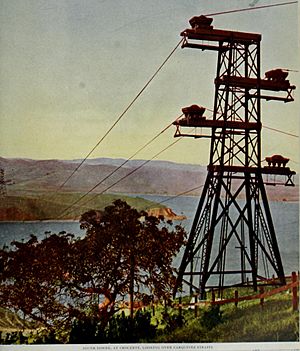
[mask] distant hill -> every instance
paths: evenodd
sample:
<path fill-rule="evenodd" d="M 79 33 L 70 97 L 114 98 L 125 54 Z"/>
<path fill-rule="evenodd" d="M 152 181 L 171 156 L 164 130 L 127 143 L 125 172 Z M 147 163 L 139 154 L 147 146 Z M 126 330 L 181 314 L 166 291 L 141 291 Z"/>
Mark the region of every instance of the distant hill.
<path fill-rule="evenodd" d="M 17 220 L 62 219 L 78 219 L 82 213 L 91 208 L 102 209 L 116 199 L 121 198 L 137 209 L 149 210 L 154 208 L 168 219 L 175 219 L 180 218 L 164 206 L 141 198 L 140 194 L 176 194 L 200 185 L 205 175 L 205 167 L 189 165 L 182 166 L 173 162 L 156 161 L 149 163 L 137 171 L 131 173 L 138 167 L 146 162 L 142 160 L 135 160 L 128 162 L 120 169 L 125 160 L 119 159 L 106 159 L 106 158 L 87 160 L 75 175 L 63 187 L 59 188 L 77 167 L 81 160 L 47 160 L 13 159 L 0 158 L 0 168 L 4 168 L 7 185 L 7 195 L 0 205 L 0 221 Z M 103 183 L 90 194 L 77 206 L 72 207 L 72 212 L 64 213 L 65 209 L 71 206 L 87 192 L 104 179 Z M 112 186 L 115 182 L 129 174 L 130 172 L 131 176 Z M 109 187 L 108 191 L 95 198 L 95 193 L 100 193 Z M 59 218 L 62 212 L 64 218 Z"/>
<path fill-rule="evenodd" d="M 153 161 L 148 163 L 130 176 L 126 178 L 111 188 L 109 192 L 113 193 L 148 194 L 177 194 L 196 187 L 204 183 L 206 172 L 206 167 L 193 165 L 185 165 L 162 161 Z M 27 191 L 46 190 L 50 191 L 57 190 L 58 186 L 63 183 L 78 165 L 81 160 L 72 160 L 68 161 L 56 160 L 40 160 L 18 159 L 10 159 L 0 158 L 0 167 L 5 169 L 5 178 L 10 180 L 15 183 L 10 187 L 11 191 Z M 63 188 L 63 191 L 82 192 L 88 191 L 96 184 L 116 170 L 125 161 L 121 159 L 108 159 L 103 158 L 97 159 L 87 160 L 78 171 Z M 132 160 L 115 172 L 112 176 L 107 179 L 95 190 L 100 192 L 110 186 L 145 162 L 142 160 Z M 197 190 L 190 194 L 199 194 Z"/>
<path fill-rule="evenodd" d="M 124 159 L 98 158 L 86 160 L 77 173 L 65 185 L 62 190 L 64 192 L 79 192 L 83 193 L 88 191 L 98 183 L 104 180 L 102 184 L 95 189 L 94 192 L 101 192 L 109 187 L 108 193 L 139 194 L 155 194 L 176 195 L 198 187 L 204 184 L 207 171 L 205 166 L 188 164 L 182 164 L 166 161 L 150 161 L 134 173 L 135 169 L 146 162 L 143 160 L 130 160 L 122 167 L 117 170 L 125 161 Z M 14 159 L 0 158 L 0 167 L 5 170 L 5 178 L 10 181 L 14 185 L 7 185 L 8 193 L 14 195 L 31 195 L 39 191 L 47 192 L 56 191 L 61 184 L 67 179 L 82 160 L 46 160 Z M 267 186 L 268 195 L 270 200 L 279 201 L 298 201 L 298 185 L 296 187 L 275 186 Z M 190 195 L 199 195 L 202 189 L 195 189 L 188 194 Z M 113 186 L 112 185 L 131 172 L 130 176 Z M 298 184 L 298 176 L 296 176 L 296 183 Z M 280 181 L 278 176 L 276 182 Z M 113 172 L 113 176 L 108 176 Z"/>

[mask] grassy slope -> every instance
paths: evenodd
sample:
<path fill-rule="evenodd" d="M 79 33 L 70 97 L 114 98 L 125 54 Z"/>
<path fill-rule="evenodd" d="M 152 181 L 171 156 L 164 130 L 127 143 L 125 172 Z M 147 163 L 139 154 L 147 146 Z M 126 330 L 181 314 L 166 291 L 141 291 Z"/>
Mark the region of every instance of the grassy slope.
<path fill-rule="evenodd" d="M 199 317 L 195 319 L 193 310 L 183 310 L 186 323 L 182 328 L 178 328 L 171 332 L 163 333 L 151 342 L 161 343 L 170 342 L 174 343 L 191 342 L 254 342 L 295 341 L 299 340 L 299 312 L 292 312 L 291 301 L 291 295 L 284 293 L 268 299 L 263 306 L 260 306 L 259 301 L 251 301 L 239 303 L 238 308 L 231 304 L 225 305 L 221 307 L 223 319 L 223 323 L 219 324 L 211 330 L 207 330 L 201 321 L 201 314 L 203 310 L 199 312 Z M 30 324 L 23 321 L 15 314 L 0 307 L 0 331 L 12 332 L 23 328 L 30 329 Z M 161 319 L 161 315 L 165 308 L 161 307 L 156 309 L 156 313 L 152 320 L 156 325 Z M 177 313 L 169 308 L 168 313 Z M 163 329 L 159 329 L 163 332 Z"/>
<path fill-rule="evenodd" d="M 4 202 L 2 202 L 0 210 L 4 212 L 8 209 L 12 212 L 9 216 L 13 216 L 13 209 L 20 212 L 18 216 L 15 220 L 19 220 L 50 219 L 57 219 L 62 212 L 76 201 L 82 197 L 83 193 L 57 193 L 59 194 L 37 192 L 37 193 L 31 195 L 25 194 L 23 195 L 7 196 Z M 115 200 L 120 198 L 126 201 L 131 206 L 140 210 L 146 210 L 152 207 L 163 207 L 163 206 L 141 198 L 135 197 L 131 197 L 121 194 L 102 194 L 96 197 L 95 194 L 89 194 L 72 209 L 72 211 L 67 211 L 62 219 L 74 219 L 80 217 L 80 215 L 90 209 L 96 209 L 100 210 L 109 205 Z M 89 199 L 93 199 L 91 201 L 85 204 Z M 9 220 L 14 220 L 14 218 L 6 218 Z"/>
<path fill-rule="evenodd" d="M 295 341 L 299 340 L 299 313 L 292 311 L 290 294 L 283 293 L 268 299 L 261 307 L 258 300 L 239 303 L 237 308 L 232 304 L 225 305 L 221 307 L 223 322 L 215 327 L 211 330 L 207 330 L 204 325 L 200 323 L 200 318 L 194 319 L 194 311 L 185 311 L 185 318 L 187 322 L 184 327 L 176 329 L 171 333 L 158 337 L 154 342 L 260 342 L 283 341 Z"/>
<path fill-rule="evenodd" d="M 258 303 L 244 307 L 242 306 L 238 309 L 232 309 L 227 311 L 227 316 L 224 311 L 224 318 L 228 316 L 231 320 L 227 319 L 224 324 L 218 326 L 218 330 L 217 334 L 221 334 L 217 341 L 232 341 L 249 342 L 254 341 L 258 342 L 277 341 L 296 341 L 299 337 L 298 332 L 298 312 L 292 312 L 291 301 L 274 299 L 269 301 L 262 307 Z M 247 311 L 247 318 L 245 321 L 244 312 Z"/>
<path fill-rule="evenodd" d="M 9 332 L 16 331 L 24 329 L 29 329 L 33 327 L 31 324 L 23 320 L 16 314 L 6 309 L 0 307 L 0 331 Z"/>

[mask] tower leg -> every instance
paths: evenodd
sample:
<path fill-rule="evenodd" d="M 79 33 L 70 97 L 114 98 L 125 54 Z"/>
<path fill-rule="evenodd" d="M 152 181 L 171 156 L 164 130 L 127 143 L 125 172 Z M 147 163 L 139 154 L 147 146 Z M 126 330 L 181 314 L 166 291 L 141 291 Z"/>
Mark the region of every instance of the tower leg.
<path fill-rule="evenodd" d="M 275 230 L 270 209 L 265 189 L 261 173 L 257 175 L 258 179 L 259 187 L 262 198 L 262 200 L 266 217 L 266 224 L 269 231 L 269 236 L 266 232 L 266 238 L 270 248 L 273 260 L 272 265 L 282 285 L 286 284 L 285 276 L 278 245 L 276 237 Z"/>
<path fill-rule="evenodd" d="M 220 172 L 216 173 L 208 172 L 205 184 L 187 244 L 179 270 L 176 286 L 174 290 L 174 296 L 178 287 L 184 283 L 190 286 L 190 294 L 194 291 L 200 292 L 201 298 L 205 298 L 205 289 L 210 288 L 216 288 L 220 291 L 227 285 L 248 285 L 247 275 L 251 274 L 253 290 L 257 291 L 259 276 L 269 276 L 269 268 L 273 269 L 278 277 L 281 284 L 285 284 L 284 273 L 270 210 L 263 181 L 261 175 L 257 174 L 244 173 L 240 175 Z M 240 249 L 240 255 L 236 254 L 236 249 Z M 262 274 L 262 264 L 266 270 Z M 191 279 L 183 279 L 187 275 Z M 220 277 L 217 283 L 216 275 Z"/>
<path fill-rule="evenodd" d="M 192 263 L 194 257 L 193 252 L 195 242 L 197 242 L 198 238 L 197 228 L 198 222 L 198 218 L 200 217 L 203 207 L 206 196 L 209 189 L 211 175 L 212 174 L 208 173 L 206 179 L 200 199 L 196 212 L 190 233 L 188 240 L 178 272 L 177 280 L 176 281 L 173 292 L 173 298 L 176 295 L 178 288 L 182 285 L 183 277 L 188 265 L 190 264 L 190 295 L 192 295 L 194 289 L 196 288 L 193 283 L 193 271 L 194 273 L 193 261 Z"/>
<path fill-rule="evenodd" d="M 253 218 L 252 199 L 253 195 L 256 198 L 257 194 L 256 190 L 253 190 L 254 194 L 250 191 L 254 188 L 251 185 L 251 178 L 250 174 L 245 173 L 245 184 L 246 192 L 247 210 L 249 222 L 248 226 L 249 228 L 249 235 L 250 255 L 251 261 L 250 263 L 252 271 L 252 275 L 253 289 L 255 291 L 257 291 L 257 245 L 255 241 L 254 229 L 253 222 Z M 255 184 L 254 187 L 256 188 Z M 254 210 L 255 212 L 255 207 Z"/>
<path fill-rule="evenodd" d="M 213 210 L 212 213 L 211 218 L 206 217 L 206 220 L 210 220 L 210 224 L 206 234 L 207 237 L 206 242 L 206 248 L 203 244 L 202 259 L 200 273 L 203 273 L 200 276 L 200 295 L 201 299 L 205 299 L 205 287 L 210 275 L 209 274 L 209 264 L 210 260 L 215 228 L 216 223 L 216 219 L 218 211 L 219 201 L 221 189 L 221 185 L 222 173 L 219 173 L 216 178 L 216 182 L 212 182 L 215 186 Z"/>

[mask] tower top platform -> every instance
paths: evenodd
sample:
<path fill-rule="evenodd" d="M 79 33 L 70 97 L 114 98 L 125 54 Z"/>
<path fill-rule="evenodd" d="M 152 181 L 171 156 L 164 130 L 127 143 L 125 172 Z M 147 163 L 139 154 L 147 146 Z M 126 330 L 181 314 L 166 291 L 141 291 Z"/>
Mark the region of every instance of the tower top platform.
<path fill-rule="evenodd" d="M 214 29 L 212 25 L 212 19 L 202 15 L 203 16 L 195 16 L 189 21 L 192 28 L 184 30 L 181 35 L 188 39 L 201 40 L 223 42 L 237 42 L 245 44 L 250 44 L 259 43 L 261 40 L 261 34 L 243 32 L 235 31 Z"/>

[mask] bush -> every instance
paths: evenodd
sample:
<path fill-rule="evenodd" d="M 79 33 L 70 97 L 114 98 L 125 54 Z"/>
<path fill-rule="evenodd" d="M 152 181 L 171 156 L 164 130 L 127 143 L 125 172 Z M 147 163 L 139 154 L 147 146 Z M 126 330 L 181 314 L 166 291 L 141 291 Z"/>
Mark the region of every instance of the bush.
<path fill-rule="evenodd" d="M 93 318 L 82 320 L 76 320 L 73 324 L 70 334 L 69 343 L 75 343 L 79 344 L 86 343 L 130 343 L 148 339 L 154 338 L 156 334 L 156 326 L 151 325 L 151 316 L 150 312 L 144 312 L 138 311 L 133 319 L 129 316 L 125 316 L 124 311 L 122 314 L 114 316 L 103 330 L 101 324 Z"/>
<path fill-rule="evenodd" d="M 69 344 L 73 344 L 98 343 L 105 342 L 104 333 L 99 324 L 97 320 L 91 317 L 86 317 L 85 319 L 79 320 L 75 320 L 72 325 L 69 338 Z"/>
<path fill-rule="evenodd" d="M 185 321 L 184 317 L 180 314 L 171 314 L 167 312 L 163 312 L 165 313 L 162 313 L 162 318 L 161 323 L 164 327 L 166 332 L 170 332 L 178 328 L 184 327 Z"/>
<path fill-rule="evenodd" d="M 22 331 L 17 332 L 5 333 L 5 337 L 3 339 L 2 337 L 2 333 L 0 333 L 0 344 L 15 344 L 19 345 L 26 344 L 58 344 L 60 343 L 57 339 L 53 330 L 52 331 L 46 330 L 42 330 L 34 334 L 32 333 L 29 335 L 24 334 Z"/>
<path fill-rule="evenodd" d="M 22 332 L 13 332 L 11 333 L 6 333 L 4 334 L 2 339 L 2 332 L 0 335 L 0 344 L 7 344 L 5 345 L 12 344 L 25 344 L 27 339 L 24 337 Z"/>
<path fill-rule="evenodd" d="M 210 330 L 217 326 L 219 324 L 223 322 L 223 318 L 222 316 L 223 312 L 220 311 L 220 306 L 218 305 L 212 305 L 207 309 L 209 310 L 204 311 L 200 319 L 202 325 L 208 330 Z"/>
<path fill-rule="evenodd" d="M 57 340 L 54 329 L 50 331 L 48 330 L 43 330 L 39 333 L 36 333 L 38 334 L 32 336 L 33 340 L 32 339 L 31 344 L 60 344 L 61 342 Z"/>
<path fill-rule="evenodd" d="M 120 315 L 115 316 L 109 323 L 107 333 L 107 338 L 109 342 L 119 343 L 122 342 L 137 342 L 144 339 L 150 339 L 156 336 L 156 326 L 151 325 L 151 314 L 148 312 L 142 312 L 138 311 L 133 319 L 130 318 L 130 316 L 125 316 L 124 312 Z"/>

